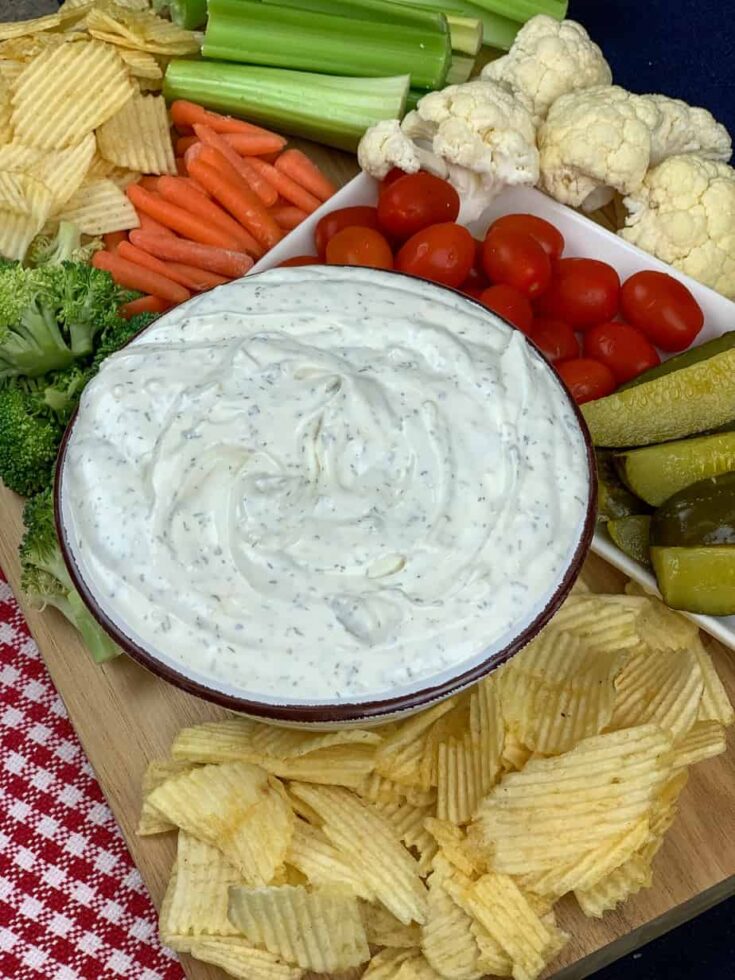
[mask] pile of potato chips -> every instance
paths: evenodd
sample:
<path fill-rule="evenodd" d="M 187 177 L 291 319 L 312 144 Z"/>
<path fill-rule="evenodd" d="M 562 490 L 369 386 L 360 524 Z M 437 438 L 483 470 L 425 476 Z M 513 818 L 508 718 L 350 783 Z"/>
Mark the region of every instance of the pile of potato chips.
<path fill-rule="evenodd" d="M 122 191 L 142 173 L 176 173 L 165 100 L 158 94 L 169 57 L 198 53 L 199 44 L 194 34 L 179 28 L 149 11 L 147 0 L 67 0 L 57 13 L 27 21 L 0 24 L 0 256 L 22 260 L 32 239 L 43 230 L 52 231 L 61 219 L 74 222 L 84 234 L 97 235 L 138 226 L 136 212 Z"/>
<path fill-rule="evenodd" d="M 546 629 L 518 656 L 472 689 L 405 720 L 369 730 L 350 729 L 316 732 L 271 727 L 241 717 L 182 730 L 173 743 L 170 760 L 152 763 L 146 773 L 140 835 L 178 830 L 178 853 L 160 915 L 161 941 L 246 980 L 295 980 L 312 972 L 378 980 L 472 980 L 488 975 L 533 980 L 558 953 L 568 938 L 555 921 L 554 904 L 571 892 L 586 915 L 598 917 L 652 882 L 652 861 L 674 816 L 689 765 L 725 751 L 725 730 L 735 715 L 695 625 L 630 586 L 627 595 L 595 595 L 578 587 Z"/>

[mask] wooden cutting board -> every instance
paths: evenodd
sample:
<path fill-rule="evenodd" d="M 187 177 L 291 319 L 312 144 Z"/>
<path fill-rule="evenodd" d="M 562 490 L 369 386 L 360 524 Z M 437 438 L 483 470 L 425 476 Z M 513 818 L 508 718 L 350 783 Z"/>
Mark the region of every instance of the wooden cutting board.
<path fill-rule="evenodd" d="M 39 612 L 29 608 L 20 594 L 17 546 L 21 536 L 22 500 L 0 486 L 0 564 L 21 602 L 30 627 L 75 728 L 156 905 L 160 904 L 175 852 L 175 834 L 139 839 L 134 835 L 139 811 L 141 778 L 148 761 L 165 756 L 176 732 L 183 726 L 224 717 L 224 711 L 173 688 L 126 657 L 95 667 L 74 630 L 54 610 Z M 559 905 L 559 922 L 572 939 L 548 975 L 567 978 L 583 977 L 735 892 L 735 728 L 731 728 L 727 754 L 695 766 L 681 798 L 680 813 L 654 863 L 654 885 L 602 920 L 585 919 L 572 899 Z M 353 157 L 301 143 L 338 183 L 343 183 L 358 171 Z M 595 592 L 621 592 L 624 582 L 622 575 L 592 555 L 585 566 L 585 579 Z M 709 645 L 718 671 L 730 695 L 735 702 L 735 656 L 714 641 Z M 225 980 L 224 972 L 182 956 L 183 967 L 190 980 Z"/>

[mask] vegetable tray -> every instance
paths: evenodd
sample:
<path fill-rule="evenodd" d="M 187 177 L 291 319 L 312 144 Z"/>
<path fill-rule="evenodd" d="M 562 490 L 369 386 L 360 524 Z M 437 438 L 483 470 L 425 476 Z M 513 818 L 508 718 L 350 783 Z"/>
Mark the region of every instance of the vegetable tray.
<path fill-rule="evenodd" d="M 125 657 L 95 667 L 74 630 L 54 610 L 39 612 L 25 606 L 23 610 L 53 679 L 155 903 L 159 905 L 175 854 L 175 834 L 138 839 L 134 834 L 139 814 L 141 777 L 148 761 L 165 756 L 175 734 L 183 726 L 223 718 L 224 712 L 164 683 Z M 654 884 L 600 920 L 585 919 L 574 902 L 565 900 L 560 907 L 560 924 L 572 937 L 554 968 L 556 977 L 581 978 L 735 892 L 735 727 L 729 729 L 729 752 L 696 766 L 682 795 L 679 815 L 654 863 Z M 21 534 L 21 499 L 0 487 L 0 563 L 15 593 L 20 596 L 17 547 Z M 603 246 L 613 237 L 606 234 L 591 243 L 589 236 L 598 234 L 587 220 L 565 211 L 563 221 L 554 203 L 544 201 L 550 216 L 565 233 L 570 247 L 607 257 Z M 593 554 L 586 563 L 584 578 L 595 592 L 621 592 L 625 577 Z M 309 154 L 338 182 L 342 183 L 356 172 L 354 159 L 309 145 Z M 735 664 L 728 650 L 714 641 L 708 641 L 718 672 L 731 698 L 735 700 Z M 225 980 L 222 971 L 182 956 L 183 967 L 190 980 Z M 302 228 L 268 256 L 267 265 L 277 264 L 286 254 L 307 251 L 299 237 L 310 233 Z M 346 187 L 330 206 L 358 202 L 357 194 L 375 194 L 369 182 L 362 178 Z M 498 210 L 530 209 L 529 199 L 507 196 L 497 203 Z M 632 271 L 641 254 L 612 239 L 628 257 L 628 265 L 617 259 L 621 271 Z M 707 307 L 709 317 L 724 326 L 711 306 Z M 706 291 L 705 303 L 714 295 Z M 646 257 L 649 267 L 657 263 Z"/>

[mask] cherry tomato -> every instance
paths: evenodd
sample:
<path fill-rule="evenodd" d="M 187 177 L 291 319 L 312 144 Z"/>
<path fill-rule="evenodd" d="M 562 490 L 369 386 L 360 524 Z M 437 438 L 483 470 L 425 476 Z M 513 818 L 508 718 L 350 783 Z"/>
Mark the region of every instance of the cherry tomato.
<path fill-rule="evenodd" d="M 618 311 L 620 287 L 620 280 L 616 271 L 608 264 L 594 259 L 578 258 L 564 258 L 554 263 L 551 285 L 538 301 L 537 309 L 542 315 L 563 320 L 574 328 L 583 330 L 592 325 L 612 320 Z"/>
<path fill-rule="evenodd" d="M 459 213 L 460 201 L 458 193 L 447 181 L 425 172 L 403 175 L 391 183 L 380 194 L 377 211 L 379 227 L 386 235 L 402 242 L 423 229 L 435 224 L 455 221 Z"/>
<path fill-rule="evenodd" d="M 559 375 L 574 399 L 579 404 L 609 395 L 614 392 L 616 385 L 615 378 L 611 370 L 604 363 L 588 358 L 577 358 L 557 363 L 555 367 Z"/>
<path fill-rule="evenodd" d="M 527 296 L 510 286 L 502 284 L 489 287 L 482 292 L 479 298 L 486 307 L 499 315 L 525 333 L 529 333 L 533 320 L 533 311 Z"/>
<path fill-rule="evenodd" d="M 543 248 L 551 260 L 561 258 L 565 242 L 563 236 L 554 225 L 544 219 L 531 214 L 519 213 L 504 215 L 494 221 L 488 229 L 488 234 L 494 231 L 505 231 L 510 230 L 527 234 L 534 238 Z"/>
<path fill-rule="evenodd" d="M 285 260 L 280 263 L 278 267 L 295 267 L 316 264 L 320 264 L 320 260 L 318 256 L 314 255 L 297 255 Z"/>
<path fill-rule="evenodd" d="M 580 354 L 580 346 L 577 337 L 569 324 L 563 321 L 549 318 L 534 318 L 529 335 L 545 356 L 552 363 L 563 360 L 578 358 Z"/>
<path fill-rule="evenodd" d="M 366 206 L 355 206 L 335 210 L 325 215 L 317 224 L 315 231 L 315 244 L 318 255 L 323 260 L 325 256 L 328 242 L 337 232 L 346 227 L 365 227 L 377 229 L 378 223 L 377 208 Z"/>
<path fill-rule="evenodd" d="M 455 288 L 461 285 L 467 277 L 475 257 L 475 243 L 470 233 L 465 227 L 452 223 L 435 224 L 416 233 L 402 246 L 396 257 L 395 268 L 400 271 Z"/>
<path fill-rule="evenodd" d="M 376 229 L 355 226 L 341 229 L 329 241 L 326 248 L 326 260 L 328 264 L 338 264 L 385 269 L 393 269 L 393 256 L 390 246 L 384 236 Z"/>
<path fill-rule="evenodd" d="M 464 294 L 474 299 L 479 300 L 482 294 L 487 287 L 480 285 L 476 285 L 468 284 L 469 280 L 467 280 L 460 288 Z"/>
<path fill-rule="evenodd" d="M 593 326 L 584 334 L 583 349 L 584 355 L 607 365 L 613 373 L 618 384 L 622 384 L 661 362 L 656 350 L 642 332 L 624 322 L 613 322 Z"/>
<path fill-rule="evenodd" d="M 490 285 L 483 268 L 482 261 L 483 242 L 475 239 L 475 257 L 466 279 L 461 287 L 462 291 L 467 291 L 469 288 L 482 290 Z"/>
<path fill-rule="evenodd" d="M 391 184 L 401 177 L 405 176 L 406 172 L 396 167 L 393 167 L 382 180 L 380 186 L 380 193 Z"/>
<path fill-rule="evenodd" d="M 542 245 L 534 238 L 528 234 L 510 229 L 500 229 L 489 231 L 483 246 L 483 267 L 491 282 L 510 285 L 531 298 L 539 297 L 548 287 L 551 280 L 551 262 Z"/>
<path fill-rule="evenodd" d="M 703 326 L 704 318 L 703 312 L 692 294 L 684 284 L 666 273 L 650 270 L 633 274 L 623 285 L 620 299 L 622 313 L 627 320 L 644 333 L 653 344 L 668 352 L 679 352 L 690 346 Z"/>

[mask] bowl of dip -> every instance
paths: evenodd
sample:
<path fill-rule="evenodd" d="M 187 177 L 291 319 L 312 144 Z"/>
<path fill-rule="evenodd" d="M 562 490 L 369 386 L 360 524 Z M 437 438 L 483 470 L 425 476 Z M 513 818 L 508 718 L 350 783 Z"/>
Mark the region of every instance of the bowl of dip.
<path fill-rule="evenodd" d="M 423 707 L 471 684 L 520 650 L 559 608 L 580 570 L 594 527 L 595 474 L 591 444 L 577 408 L 551 367 L 518 330 L 462 294 L 407 276 L 371 269 L 317 266 L 272 270 L 219 287 L 163 315 L 107 361 L 85 389 L 62 446 L 56 480 L 56 516 L 63 555 L 80 595 L 94 616 L 130 656 L 176 686 L 228 708 L 274 722 L 320 726 L 390 719 Z"/>

